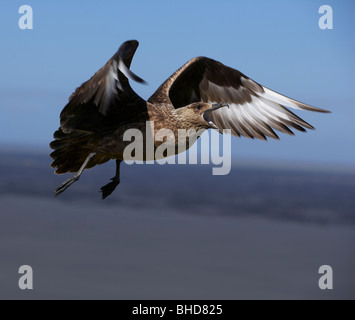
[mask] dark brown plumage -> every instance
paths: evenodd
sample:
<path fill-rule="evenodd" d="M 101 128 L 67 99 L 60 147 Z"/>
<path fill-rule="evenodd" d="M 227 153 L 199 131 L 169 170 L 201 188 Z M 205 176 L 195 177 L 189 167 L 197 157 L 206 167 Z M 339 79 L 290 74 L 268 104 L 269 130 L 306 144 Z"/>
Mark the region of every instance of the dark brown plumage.
<path fill-rule="evenodd" d="M 115 189 L 119 182 L 119 171 L 124 149 L 130 142 L 123 141 L 123 134 L 128 129 L 136 128 L 142 132 L 144 141 L 151 137 L 146 136 L 146 121 L 154 121 L 154 131 L 152 137 L 160 129 L 164 128 L 172 130 L 177 138 L 177 129 L 230 129 L 233 135 L 266 140 L 267 136 L 278 139 L 274 129 L 287 134 L 293 134 L 290 128 L 303 131 L 314 128 L 285 107 L 322 112 L 327 112 L 326 110 L 315 108 L 281 95 L 255 82 L 237 70 L 228 67 L 217 61 L 204 57 L 198 57 L 190 60 L 165 81 L 147 101 L 138 96 L 129 85 L 128 78 L 143 83 L 144 81 L 129 70 L 133 56 L 138 46 L 138 41 L 132 40 L 124 43 L 110 60 L 90 79 L 77 88 L 60 114 L 60 127 L 54 134 L 54 140 L 49 144 L 54 151 L 50 154 L 53 159 L 52 165 L 56 173 L 77 172 L 74 176 L 66 181 L 55 191 L 57 196 L 78 179 L 83 170 L 116 158 L 117 173 L 110 183 L 100 189 L 104 199 Z M 145 152 L 141 160 L 152 160 Z M 163 142 L 154 140 L 154 147 L 156 148 Z M 175 154 L 179 151 L 175 140 Z"/>

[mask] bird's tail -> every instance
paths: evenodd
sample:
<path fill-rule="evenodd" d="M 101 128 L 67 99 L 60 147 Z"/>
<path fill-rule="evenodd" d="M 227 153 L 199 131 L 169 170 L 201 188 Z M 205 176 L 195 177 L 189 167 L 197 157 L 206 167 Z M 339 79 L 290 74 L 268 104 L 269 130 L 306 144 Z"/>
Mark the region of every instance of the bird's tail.
<path fill-rule="evenodd" d="M 89 154 L 94 151 L 89 149 L 88 145 L 88 141 L 92 138 L 92 133 L 85 131 L 80 131 L 76 130 L 68 134 L 64 133 L 60 127 L 58 130 L 54 132 L 54 140 L 50 143 L 50 147 L 54 150 L 50 155 L 53 160 L 51 167 L 56 168 L 55 173 L 60 174 L 68 172 L 77 172 L 80 168 Z M 105 162 L 109 160 L 104 161 L 103 162 L 101 158 L 100 161 L 94 157 L 90 161 L 86 167 L 87 168 L 91 168 L 97 164 Z"/>

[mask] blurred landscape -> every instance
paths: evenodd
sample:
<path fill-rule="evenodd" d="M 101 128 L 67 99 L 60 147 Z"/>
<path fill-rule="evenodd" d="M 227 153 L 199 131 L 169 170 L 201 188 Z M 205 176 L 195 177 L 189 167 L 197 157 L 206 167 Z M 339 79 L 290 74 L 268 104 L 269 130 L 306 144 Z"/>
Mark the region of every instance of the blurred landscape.
<path fill-rule="evenodd" d="M 130 299 L 271 299 L 275 298 L 312 299 L 355 299 L 355 197 L 355 172 L 350 170 L 306 168 L 287 168 L 287 164 L 265 166 L 247 163 L 236 163 L 228 176 L 212 176 L 210 165 L 121 165 L 121 183 L 113 194 L 103 202 L 98 191 L 114 174 L 114 161 L 85 171 L 81 178 L 58 198 L 52 198 L 53 190 L 70 175 L 55 175 L 50 167 L 51 158 L 42 152 L 2 151 L 0 159 L 0 190 L 1 206 L 0 239 L 0 298 L 47 298 L 89 299 L 93 298 Z M 21 291 L 18 287 L 18 267 L 24 264 L 30 264 L 34 271 L 34 290 Z M 318 268 L 325 264 L 332 265 L 334 273 L 334 290 L 319 290 L 318 285 Z"/>
<path fill-rule="evenodd" d="M 237 218 L 241 216 L 260 217 L 267 219 L 288 220 L 318 224 L 330 224 L 355 225 L 355 171 L 342 171 L 336 168 L 332 171 L 328 168 L 321 169 L 302 167 L 294 169 L 284 164 L 281 169 L 277 169 L 276 165 L 261 167 L 262 162 L 256 163 L 239 162 L 233 168 L 228 176 L 212 176 L 212 165 L 179 165 L 137 164 L 131 165 L 121 164 L 121 183 L 111 195 L 103 201 L 99 192 L 100 187 L 106 184 L 115 173 L 115 162 L 112 161 L 84 172 L 80 179 L 55 200 L 52 196 L 54 189 L 73 174 L 56 175 L 50 166 L 51 158 L 43 153 L 6 153 L 1 155 L 0 164 L 0 191 L 2 195 L 20 195 L 33 198 L 38 197 L 51 200 L 54 205 L 74 202 L 113 208 L 124 206 L 142 210 L 146 209 L 167 210 L 166 215 L 173 208 L 183 214 L 192 215 L 210 215 L 218 217 L 229 216 Z"/>

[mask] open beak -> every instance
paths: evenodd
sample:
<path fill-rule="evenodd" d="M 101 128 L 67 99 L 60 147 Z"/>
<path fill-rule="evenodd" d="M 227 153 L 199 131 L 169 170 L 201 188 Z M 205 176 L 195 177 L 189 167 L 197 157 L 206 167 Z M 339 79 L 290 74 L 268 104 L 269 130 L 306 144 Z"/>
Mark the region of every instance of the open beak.
<path fill-rule="evenodd" d="M 206 111 L 214 111 L 218 109 L 224 107 L 228 107 L 229 109 L 229 104 L 224 102 L 222 103 L 218 103 L 212 104 L 212 108 L 211 108 Z"/>
<path fill-rule="evenodd" d="M 212 108 L 208 109 L 204 112 L 202 116 L 204 120 L 208 123 L 210 127 L 215 129 L 219 129 L 212 121 L 210 116 L 212 112 L 219 109 L 223 107 L 228 107 L 229 109 L 229 104 L 227 103 L 214 103 L 216 104 L 212 104 Z"/>

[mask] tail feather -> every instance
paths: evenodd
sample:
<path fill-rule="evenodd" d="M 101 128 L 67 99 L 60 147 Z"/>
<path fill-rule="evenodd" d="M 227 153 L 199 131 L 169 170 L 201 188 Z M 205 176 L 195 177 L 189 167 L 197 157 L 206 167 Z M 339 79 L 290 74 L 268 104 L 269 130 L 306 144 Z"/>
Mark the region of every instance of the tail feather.
<path fill-rule="evenodd" d="M 56 168 L 55 173 L 60 174 L 68 172 L 77 172 L 80 168 L 89 154 L 94 151 L 88 147 L 88 142 L 92 137 L 92 133 L 85 131 L 74 131 L 68 134 L 64 133 L 60 127 L 54 134 L 54 140 L 50 143 L 50 147 L 54 150 L 50 155 L 53 160 L 51 167 Z M 93 157 L 90 161 L 86 167 L 87 168 L 91 168 L 97 164 L 105 162 L 110 159 L 97 158 Z"/>

